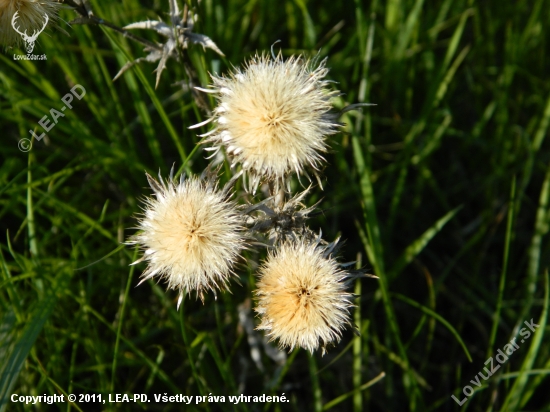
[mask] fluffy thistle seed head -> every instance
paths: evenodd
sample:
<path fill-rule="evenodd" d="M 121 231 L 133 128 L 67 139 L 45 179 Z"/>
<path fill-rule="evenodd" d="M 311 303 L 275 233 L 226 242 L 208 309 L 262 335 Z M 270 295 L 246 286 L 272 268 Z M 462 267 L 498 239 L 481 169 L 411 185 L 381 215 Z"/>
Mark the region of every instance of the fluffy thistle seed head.
<path fill-rule="evenodd" d="M 256 56 L 242 69 L 237 69 L 227 77 L 213 76 L 213 89 L 204 91 L 217 94 L 218 104 L 211 119 L 217 124 L 214 130 L 202 136 L 208 136 L 205 142 L 213 145 L 212 151 L 224 147 L 233 165 L 239 163 L 249 178 L 248 189 L 254 191 L 261 178 L 283 184 L 290 173 L 307 174 L 306 168 L 312 168 L 316 178 L 318 169 L 324 160 L 322 153 L 326 151 L 326 137 L 335 133 L 339 125 L 336 114 L 332 113 L 330 99 L 340 92 L 328 89 L 328 81 L 323 80 L 328 72 L 324 60 L 318 64 L 316 60 L 306 61 L 300 56 L 284 60 L 280 54 L 276 57 Z"/>
<path fill-rule="evenodd" d="M 278 339 L 280 348 L 288 347 L 292 351 L 297 345 L 312 352 L 321 346 L 324 355 L 326 345 L 334 341 L 340 341 L 341 331 L 350 321 L 348 311 L 351 304 L 352 295 L 346 292 L 344 281 L 347 274 L 330 254 L 337 242 L 327 245 L 301 240 L 285 241 L 270 255 L 260 270 L 260 279 L 255 293 L 258 301 L 256 311 L 261 315 L 261 322 L 258 328 L 268 331 L 267 335 L 271 340 Z"/>
<path fill-rule="evenodd" d="M 23 34 L 26 30 L 27 36 L 32 36 L 35 31 L 37 32 L 41 30 L 45 23 L 45 14 L 50 22 L 56 19 L 57 13 L 62 3 L 50 0 L 0 0 L 0 44 L 6 46 L 20 45 L 23 41 L 22 36 L 13 29 L 12 24 L 13 17 L 17 11 L 16 26 Z"/>
<path fill-rule="evenodd" d="M 229 277 L 233 275 L 232 267 L 245 245 L 243 233 L 242 217 L 235 203 L 229 200 L 233 178 L 222 190 L 218 189 L 215 174 L 208 170 L 200 178 L 194 177 L 186 179 L 182 175 L 178 183 L 171 177 L 166 183 L 161 179 L 157 181 L 147 174 L 150 185 L 155 193 L 156 198 L 146 198 L 143 217 L 140 219 L 138 228 L 141 232 L 131 238 L 128 244 L 139 244 L 144 250 L 144 256 L 133 264 L 146 260 L 150 264 L 142 276 L 142 282 L 155 276 L 166 279 L 169 288 L 179 290 L 178 309 L 185 293 L 195 290 L 198 296 L 204 301 L 204 292 L 210 290 L 215 293 L 217 288 L 226 288 Z"/>

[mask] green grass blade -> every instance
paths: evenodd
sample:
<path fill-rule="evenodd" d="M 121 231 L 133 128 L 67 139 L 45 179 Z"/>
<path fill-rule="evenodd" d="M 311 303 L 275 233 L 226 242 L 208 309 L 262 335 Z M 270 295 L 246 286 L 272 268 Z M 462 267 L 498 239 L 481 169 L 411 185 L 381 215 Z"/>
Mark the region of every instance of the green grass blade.
<path fill-rule="evenodd" d="M 317 372 L 317 365 L 315 356 L 308 352 L 308 362 L 311 381 L 313 393 L 313 399 L 312 401 L 313 411 L 318 412 L 323 411 L 321 390 L 318 373 Z"/>
<path fill-rule="evenodd" d="M 402 255 L 397 261 L 392 269 L 388 272 L 388 276 L 391 280 L 400 273 L 427 245 L 441 230 L 458 212 L 463 206 L 459 206 L 446 214 L 438 220 L 417 239 L 406 248 Z"/>
<path fill-rule="evenodd" d="M 154 90 L 146 78 L 143 72 L 139 66 L 135 65 L 132 69 L 137 75 L 146 91 L 153 103 L 177 149 L 182 163 L 186 161 L 187 156 L 179 137 L 175 130 Z M 110 33 L 108 29 L 103 29 L 104 33 L 108 36 L 112 44 L 121 52 L 122 52 L 129 61 L 133 60 L 124 47 L 121 46 L 112 33 Z"/>
<path fill-rule="evenodd" d="M 351 391 L 336 398 L 325 404 L 322 410 L 328 410 L 332 408 L 351 396 L 357 394 L 355 393 L 360 393 L 365 390 L 372 386 L 381 380 L 386 376 L 385 372 L 381 372 L 379 375 L 370 381 Z"/>
<path fill-rule="evenodd" d="M 11 401 L 9 397 L 18 377 L 24 362 L 48 319 L 52 313 L 58 298 L 57 294 L 65 289 L 70 278 L 71 271 L 65 270 L 61 270 L 56 278 L 51 288 L 45 293 L 43 298 L 38 303 L 30 318 L 26 323 L 26 326 L 21 335 L 14 344 L 10 353 L 1 361 L 2 367 L 0 378 L 0 412 L 4 412 Z"/>
<path fill-rule="evenodd" d="M 404 25 L 400 28 L 396 46 L 394 52 L 394 59 L 399 60 L 403 59 L 406 49 L 410 42 L 412 37 L 413 29 L 418 25 L 423 4 L 425 0 L 416 0 L 414 5 L 407 18 Z"/>
<path fill-rule="evenodd" d="M 179 316 L 181 332 L 185 346 L 185 350 L 192 372 L 194 380 L 199 390 L 201 395 L 206 395 L 205 385 L 202 376 L 197 369 L 195 364 L 195 360 L 192 355 L 191 350 L 193 348 L 193 344 L 189 342 L 189 339 L 184 315 L 185 303 L 185 295 L 179 307 L 180 317 Z M 192 342 L 196 345 L 198 343 Z"/>
<path fill-rule="evenodd" d="M 27 221 L 28 231 L 30 246 L 30 250 L 34 258 L 38 258 L 38 250 L 35 225 L 34 222 L 34 215 L 32 195 L 32 176 L 31 167 L 33 156 L 30 151 L 28 157 L 27 182 L 28 185 L 27 190 Z"/>
<path fill-rule="evenodd" d="M 363 169 L 365 164 L 358 138 L 354 136 L 352 139 L 356 162 L 360 179 L 360 188 L 362 196 L 362 205 L 366 224 L 367 240 L 370 246 L 365 252 L 372 254 L 369 257 L 370 262 L 373 266 L 375 274 L 379 277 L 379 281 L 384 307 L 394 342 L 398 349 L 399 354 L 405 363 L 408 376 L 404 381 L 405 387 L 409 400 L 411 409 L 415 409 L 417 400 L 420 396 L 418 390 L 417 381 L 412 370 L 400 336 L 398 323 L 392 303 L 389 294 L 389 284 L 384 267 L 382 243 L 377 217 L 373 190 L 368 170 Z"/>
<path fill-rule="evenodd" d="M 125 290 L 117 321 L 118 321 L 113 358 L 111 373 L 110 391 L 114 393 L 115 391 L 115 380 L 120 340 L 121 335 L 122 331 L 122 327 L 126 305 L 129 298 L 130 287 L 132 284 L 133 276 L 136 266 L 132 265 L 130 268 Z M 133 255 L 132 262 L 136 260 L 138 253 L 139 249 L 140 248 L 136 247 Z"/>
<path fill-rule="evenodd" d="M 441 316 L 432 310 L 405 296 L 400 294 L 392 293 L 392 297 L 393 296 L 399 299 L 420 310 L 427 315 L 431 316 L 437 320 L 447 328 L 456 339 L 460 345 L 463 349 L 469 361 L 472 362 L 471 356 L 465 344 L 459 334 L 453 326 L 446 320 Z"/>
<path fill-rule="evenodd" d="M 159 368 L 158 364 L 152 360 L 129 339 L 123 335 L 119 335 L 122 342 L 146 364 L 151 370 L 158 375 L 163 382 L 167 385 L 169 389 L 175 393 L 179 393 L 180 389 L 179 388 L 166 373 L 166 372 Z M 107 320 L 98 312 L 83 302 L 80 298 L 73 296 L 75 300 L 83 305 L 84 310 L 90 313 L 112 332 L 116 337 L 117 332 Z"/>
<path fill-rule="evenodd" d="M 525 317 L 527 317 L 532 307 L 534 301 L 541 258 L 542 240 L 549 230 L 549 220 L 550 180 L 550 167 L 548 167 L 546 175 L 541 190 L 539 198 L 539 203 L 536 214 L 534 230 L 528 252 L 527 284 L 526 289 L 526 302 L 522 308 L 515 330 L 516 334 Z"/>
<path fill-rule="evenodd" d="M 487 357 L 491 356 L 495 342 L 497 330 L 499 325 L 503 299 L 506 283 L 506 276 L 508 268 L 508 263 L 510 251 L 510 246 L 512 239 L 512 234 L 514 217 L 515 205 L 516 179 L 514 175 L 511 186 L 508 210 L 507 222 L 503 258 L 503 265 L 499 285 L 499 294 L 497 299 L 497 303 L 493 319 L 493 324 L 490 336 Z"/>
<path fill-rule="evenodd" d="M 523 361 L 519 375 L 506 397 L 502 406 L 501 410 L 521 410 L 530 398 L 526 396 L 522 398 L 523 393 L 528 382 L 529 377 L 528 373 L 531 369 L 540 350 L 543 341 L 544 331 L 547 324 L 549 301 L 549 292 L 550 288 L 548 271 L 546 271 L 544 278 L 545 293 L 544 298 L 544 306 L 538 322 L 539 327 L 531 338 L 531 344 L 528 352 Z M 526 320 L 528 323 L 531 318 Z"/>
<path fill-rule="evenodd" d="M 361 386 L 362 378 L 362 365 L 363 353 L 362 336 L 358 333 L 353 339 L 353 384 L 355 391 Z M 355 287 L 354 294 L 359 297 L 356 300 L 356 306 L 354 310 L 354 322 L 360 332 L 362 330 L 361 303 L 361 279 L 357 279 L 355 283 Z M 361 412 L 363 408 L 362 392 L 358 391 L 353 396 L 353 404 L 354 412 Z M 359 254 L 356 267 L 361 268 L 361 260 Z M 366 345 L 364 349 L 368 349 Z"/>
<path fill-rule="evenodd" d="M 125 249 L 126 245 L 124 244 L 120 244 L 119 246 L 101 258 L 85 266 L 75 269 L 76 270 L 82 270 L 91 267 L 113 255 L 120 251 Z M 135 260 L 136 259 L 132 260 L 135 261 Z"/>

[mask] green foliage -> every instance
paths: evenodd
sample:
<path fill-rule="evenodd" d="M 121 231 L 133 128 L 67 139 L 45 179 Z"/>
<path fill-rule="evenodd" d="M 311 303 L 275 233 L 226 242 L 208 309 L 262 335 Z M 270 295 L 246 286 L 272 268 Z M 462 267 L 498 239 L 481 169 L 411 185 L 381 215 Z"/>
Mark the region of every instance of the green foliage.
<path fill-rule="evenodd" d="M 345 94 L 334 101 L 339 110 L 349 103 L 372 102 L 378 105 L 342 115 L 343 132 L 332 138 L 323 192 L 317 188 L 307 201 L 310 206 L 321 198 L 322 215 L 311 221 L 329 240 L 339 235 L 348 240 L 342 252 L 344 260 L 360 260 L 378 279 L 362 279 L 355 285 L 357 309 L 354 318 L 361 336 L 346 331 L 342 340 L 323 357 L 296 350 L 279 363 L 268 356 L 259 334 L 252 334 L 245 320 L 254 318 L 252 294 L 255 266 L 262 256 L 250 251 L 239 268 L 240 285 L 233 281 L 230 292 L 201 301 L 185 300 L 176 312 L 176 293 L 150 281 L 135 289 L 144 264 L 128 267 L 137 251 L 119 246 L 132 234 L 141 195 L 150 194 L 144 172 L 167 175 L 173 163 L 180 172 L 201 173 L 207 163 L 197 135 L 209 128 L 187 129 L 206 118 L 187 86 L 189 75 L 181 61 L 169 60 L 156 90 L 156 64 L 139 63 L 113 83 L 112 79 L 126 62 L 145 55 L 142 46 L 101 25 L 65 25 L 77 15 L 64 8 L 60 25 L 69 35 L 53 30 L 40 36 L 34 52 L 47 54 L 47 61 L 13 61 L 13 49 L 0 54 L 0 128 L 1 132 L 0 201 L 0 411 L 24 411 L 30 407 L 9 401 L 9 395 L 145 393 L 152 403 L 89 405 L 82 403 L 33 406 L 37 410 L 182 410 L 182 404 L 155 404 L 152 395 L 278 395 L 286 393 L 289 404 L 194 404 L 184 407 L 191 411 L 381 410 L 548 411 L 550 360 L 547 319 L 549 301 L 550 143 L 547 138 L 550 122 L 549 1 L 507 2 L 462 0 L 312 1 L 187 0 L 198 16 L 194 31 L 209 36 L 225 54 L 225 58 L 192 45 L 184 56 L 205 88 L 209 73 L 224 73 L 257 52 L 266 52 L 277 39 L 284 56 L 300 53 L 328 57 L 329 76 Z M 120 27 L 160 16 L 167 21 L 168 1 L 92 2 L 95 15 Z M 61 110 L 61 98 L 77 83 L 86 88 L 86 95 L 60 117 L 55 127 L 27 153 L 18 150 L 18 141 L 42 130 L 37 122 L 52 109 Z M 477 387 L 470 382 L 486 366 L 484 362 L 517 336 L 519 347 L 492 377 Z M 518 332 L 530 318 L 542 326 L 522 344 Z M 467 384 L 476 391 L 460 408 L 450 395 L 462 400 Z M 154 31 L 132 31 L 153 42 L 162 40 Z"/>

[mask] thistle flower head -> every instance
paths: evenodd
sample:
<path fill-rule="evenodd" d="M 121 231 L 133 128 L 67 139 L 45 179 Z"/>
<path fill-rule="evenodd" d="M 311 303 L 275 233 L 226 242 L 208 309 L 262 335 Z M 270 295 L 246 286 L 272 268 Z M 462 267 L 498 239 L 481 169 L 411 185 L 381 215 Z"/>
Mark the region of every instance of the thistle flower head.
<path fill-rule="evenodd" d="M 258 328 L 268 331 L 267 335 L 271 340 L 278 339 L 280 348 L 288 347 L 292 351 L 297 345 L 312 352 L 321 346 L 324 355 L 326 345 L 334 341 L 340 341 L 341 331 L 349 321 L 349 311 L 352 295 L 346 292 L 344 281 L 347 275 L 331 255 L 337 241 L 328 245 L 302 240 L 294 240 L 285 242 L 270 254 L 260 270 L 260 279 L 257 285 L 256 297 L 258 301 L 256 311 L 261 315 L 261 322 Z"/>
<path fill-rule="evenodd" d="M 49 0 L 0 0 L 0 44 L 6 46 L 20 45 L 23 41 L 22 35 L 15 30 L 12 25 L 12 21 L 17 11 L 18 13 L 15 19 L 15 25 L 21 33 L 25 33 L 30 36 L 41 31 L 45 26 L 45 22 L 55 20 L 58 11 L 61 6 L 60 2 Z"/>
<path fill-rule="evenodd" d="M 242 218 L 236 205 L 230 199 L 230 188 L 234 180 L 230 181 L 222 190 L 218 189 L 215 174 L 208 170 L 200 178 L 194 177 L 186 179 L 182 175 L 178 183 L 171 177 L 165 183 L 159 175 L 159 182 L 147 174 L 148 181 L 155 194 L 155 198 L 146 198 L 143 217 L 139 220 L 138 234 L 131 238 L 128 244 L 138 244 L 144 249 L 144 256 L 133 264 L 146 260 L 150 264 L 142 276 L 144 281 L 155 276 L 165 279 L 170 289 L 176 289 L 180 292 L 178 307 L 185 294 L 195 290 L 198 296 L 204 301 L 203 292 L 210 290 L 215 293 L 218 288 L 227 288 L 228 279 L 233 275 L 232 267 L 244 245 Z"/>
<path fill-rule="evenodd" d="M 213 145 L 213 149 L 224 147 L 233 165 L 240 164 L 249 178 L 249 190 L 254 191 L 261 178 L 283 184 L 290 173 L 306 174 L 309 167 L 318 178 L 317 171 L 324 161 L 322 154 L 327 148 L 326 137 L 337 132 L 337 115 L 331 112 L 332 106 L 329 100 L 339 92 L 329 90 L 325 77 L 329 70 L 325 68 L 325 60 L 317 64 L 316 60 L 305 60 L 300 56 L 284 60 L 280 54 L 272 58 L 266 55 L 254 57 L 243 69 L 237 69 L 227 77 L 213 76 L 213 89 L 203 91 L 217 94 L 218 104 L 211 119 L 216 123 L 215 129 L 204 135 L 209 137 L 204 141 Z"/>

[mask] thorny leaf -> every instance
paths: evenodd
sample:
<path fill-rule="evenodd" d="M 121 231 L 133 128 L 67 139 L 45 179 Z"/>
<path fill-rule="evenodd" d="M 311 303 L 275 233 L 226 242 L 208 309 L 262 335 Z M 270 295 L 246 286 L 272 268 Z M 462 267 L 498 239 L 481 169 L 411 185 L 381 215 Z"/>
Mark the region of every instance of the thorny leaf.
<path fill-rule="evenodd" d="M 252 232 L 261 233 L 266 234 L 270 244 L 275 245 L 289 238 L 294 239 L 298 237 L 314 238 L 315 234 L 306 226 L 306 220 L 311 216 L 315 214 L 314 212 L 320 201 L 310 207 L 306 207 L 302 202 L 305 197 L 311 190 L 311 186 L 302 192 L 287 200 L 279 199 L 275 196 L 270 197 L 258 203 L 251 205 L 244 213 L 249 215 L 247 223 Z"/>
<path fill-rule="evenodd" d="M 124 27 L 124 29 L 152 29 L 165 36 L 165 37 L 169 37 L 171 33 L 171 29 L 168 25 L 161 21 L 155 21 L 148 20 L 146 21 L 132 23 Z"/>
<path fill-rule="evenodd" d="M 183 34 L 190 39 L 192 43 L 202 45 L 204 49 L 209 48 L 213 50 L 220 55 L 224 56 L 223 52 L 219 49 L 215 43 L 207 36 L 202 34 L 194 33 L 188 30 Z"/>
<path fill-rule="evenodd" d="M 125 30 L 136 29 L 143 29 L 154 30 L 158 33 L 166 38 L 166 42 L 158 45 L 162 48 L 156 49 L 147 46 L 143 50 L 149 54 L 144 58 L 139 58 L 132 62 L 125 64 L 113 79 L 114 81 L 118 78 L 127 70 L 135 64 L 144 61 L 153 62 L 160 61 L 155 71 L 157 72 L 155 88 L 158 87 L 161 75 L 166 66 L 166 61 L 171 57 L 179 61 L 178 44 L 182 50 L 188 48 L 189 43 L 201 45 L 204 49 L 208 48 L 223 56 L 225 55 L 208 36 L 193 32 L 193 18 L 190 12 L 186 23 L 180 16 L 179 8 L 175 0 L 170 0 L 170 20 L 172 25 L 170 26 L 160 20 L 150 20 L 132 23 L 124 27 Z"/>

